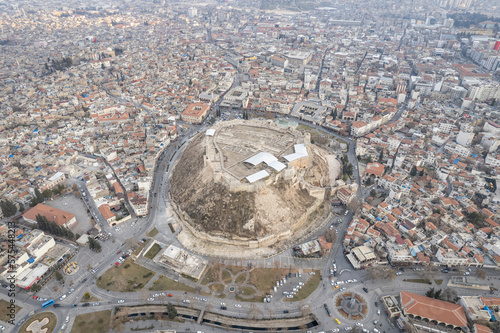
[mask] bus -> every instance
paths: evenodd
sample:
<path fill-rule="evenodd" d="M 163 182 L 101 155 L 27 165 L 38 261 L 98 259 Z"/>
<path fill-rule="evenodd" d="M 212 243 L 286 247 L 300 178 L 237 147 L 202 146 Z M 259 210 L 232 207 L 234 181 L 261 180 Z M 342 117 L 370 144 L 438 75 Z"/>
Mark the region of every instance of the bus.
<path fill-rule="evenodd" d="M 42 308 L 46 308 L 54 304 L 54 300 L 52 299 L 51 299 L 47 301 L 42 304 Z"/>

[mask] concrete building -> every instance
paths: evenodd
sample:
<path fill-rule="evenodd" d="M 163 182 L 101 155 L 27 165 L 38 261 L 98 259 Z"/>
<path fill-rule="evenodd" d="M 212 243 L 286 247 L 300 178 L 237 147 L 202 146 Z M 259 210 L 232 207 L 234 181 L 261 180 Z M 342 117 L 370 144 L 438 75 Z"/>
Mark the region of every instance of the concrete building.
<path fill-rule="evenodd" d="M 403 314 L 421 323 L 429 323 L 451 329 L 460 329 L 467 326 L 467 320 L 465 312 L 461 305 L 451 303 L 415 294 L 405 291 L 401 291 L 400 298 L 401 307 Z"/>
<path fill-rule="evenodd" d="M 192 103 L 184 110 L 181 116 L 182 120 L 189 123 L 198 124 L 202 122 L 208 114 L 210 107 L 208 104 L 202 103 Z"/>
<path fill-rule="evenodd" d="M 76 217 L 71 213 L 55 208 L 42 204 L 38 204 L 32 208 L 22 215 L 25 221 L 37 224 L 36 217 L 38 215 L 44 216 L 50 221 L 55 222 L 58 226 L 62 226 L 70 228 L 76 223 Z"/>

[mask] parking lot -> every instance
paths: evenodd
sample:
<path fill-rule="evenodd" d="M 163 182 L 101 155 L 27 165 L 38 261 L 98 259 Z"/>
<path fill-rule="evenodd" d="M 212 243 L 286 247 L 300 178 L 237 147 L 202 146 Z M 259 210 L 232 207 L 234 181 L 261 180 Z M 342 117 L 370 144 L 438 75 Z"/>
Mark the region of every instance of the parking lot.
<path fill-rule="evenodd" d="M 86 205 L 82 201 L 82 200 L 74 196 L 73 193 L 66 193 L 52 200 L 48 200 L 43 204 L 59 209 L 69 212 L 75 215 L 77 221 L 71 229 L 74 234 L 82 234 L 86 233 L 89 229 L 93 227 L 88 213 Z"/>

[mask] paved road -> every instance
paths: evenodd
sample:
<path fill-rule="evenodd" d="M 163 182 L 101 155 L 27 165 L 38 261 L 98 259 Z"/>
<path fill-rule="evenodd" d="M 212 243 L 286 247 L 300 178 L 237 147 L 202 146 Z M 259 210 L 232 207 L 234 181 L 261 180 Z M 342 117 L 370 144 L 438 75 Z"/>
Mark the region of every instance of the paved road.
<path fill-rule="evenodd" d="M 55 294 L 50 288 L 45 288 L 38 294 L 48 298 L 59 298 L 63 293 L 68 296 L 63 301 L 56 301 L 62 306 L 50 309 L 58 316 L 58 329 L 62 326 L 66 316 L 70 315 L 70 322 L 66 325 L 70 328 L 76 314 L 108 309 L 117 305 L 119 300 L 124 299 L 124 305 L 143 304 L 150 295 L 146 295 L 142 292 L 130 293 L 107 292 L 94 286 L 96 279 L 108 268 L 112 266 L 118 257 L 117 250 L 126 250 L 143 237 L 155 225 L 164 232 L 157 236 L 163 242 L 180 245 L 166 224 L 173 219 L 168 209 L 168 187 L 172 168 L 188 141 L 198 132 L 209 127 L 206 125 L 189 127 L 183 131 L 182 137 L 167 147 L 161 156 L 155 171 L 150 204 L 150 214 L 146 217 L 133 219 L 121 225 L 121 229 L 117 231 L 104 225 L 104 229 L 112 233 L 112 238 L 103 243 L 103 252 L 99 254 L 90 253 L 88 249 L 81 249 L 77 255 L 83 266 L 87 264 L 99 269 L 94 276 L 84 266 L 73 286 L 67 286 L 60 292 Z M 330 329 L 339 326 L 333 323 L 333 317 L 328 317 L 322 305 L 327 303 L 334 317 L 339 317 L 342 323 L 339 327 L 353 326 L 354 322 L 343 319 L 335 308 L 333 303 L 338 291 L 332 288 L 328 277 L 332 259 L 336 262 L 339 280 L 357 279 L 358 282 L 344 285 L 348 291 L 354 291 L 362 295 L 370 306 L 367 317 L 362 321 L 366 328 L 372 328 L 374 319 L 380 320 L 384 332 L 396 332 L 384 315 L 378 315 L 374 303 L 382 294 L 396 294 L 403 289 L 422 293 L 429 289 L 428 285 L 403 282 L 404 278 L 415 278 L 419 275 L 412 271 L 406 272 L 388 285 L 386 281 L 367 281 L 365 271 L 354 271 L 344 256 L 341 241 L 355 212 L 334 216 L 325 228 L 339 219 L 343 221 L 336 227 L 338 231 L 338 240 L 332 248 L 328 257 L 321 260 L 310 261 L 295 259 L 288 250 L 274 258 L 248 261 L 244 260 L 224 260 L 225 264 L 246 266 L 249 262 L 258 267 L 273 267 L 276 259 L 282 267 L 317 268 L 321 270 L 322 280 L 318 289 L 305 301 L 284 304 L 281 297 L 274 297 L 271 303 L 253 303 L 262 313 L 264 317 L 280 318 L 297 316 L 302 312 L 301 307 L 305 304 L 310 304 L 310 310 L 319 318 L 320 326 L 313 331 Z M 251 303 L 241 303 L 242 308 L 235 308 L 237 302 L 232 300 L 222 300 L 212 297 L 172 292 L 174 297 L 167 299 L 175 304 L 181 304 L 184 299 L 190 300 L 192 306 L 202 308 L 210 304 L 211 310 L 235 317 L 246 317 Z M 360 178 L 355 151 L 355 139 L 343 137 L 320 126 L 297 120 L 345 141 L 349 146 L 347 154 L 349 161 L 354 167 L 353 179 L 359 186 Z M 32 299 L 30 294 L 20 291 L 17 298 L 23 309 L 18 315 L 17 320 L 24 318 L 32 311 L 41 312 L 41 303 Z M 78 313 L 71 306 L 79 301 L 86 290 L 102 300 L 99 305 L 84 308 L 78 307 Z M 192 281 L 182 278 L 176 273 L 163 270 L 162 274 L 189 285 L 194 285 Z M 161 270 L 150 261 L 140 257 L 139 263 L 157 272 Z M 355 200 L 363 201 L 371 190 L 360 187 Z M 178 327 L 207 331 L 208 327 L 187 323 Z M 471 295 L 479 293 L 473 289 L 458 288 L 459 295 Z M 404 105 L 398 111 L 393 120 L 396 121 L 405 111 Z M 90 201 L 89 208 L 99 216 L 97 208 Z M 452 275 L 443 275 L 444 280 L 442 289 Z M 360 289 L 365 286 L 371 290 L 367 295 Z M 498 279 L 493 279 L 492 283 L 499 289 Z M 227 310 L 220 310 L 221 302 L 225 303 Z M 6 300 L 6 290 L 2 288 L 0 292 Z M 197 300 L 192 297 L 204 297 L 206 301 Z M 161 303 L 158 297 L 151 303 Z M 491 271 L 488 276 L 494 276 L 497 272 Z M 325 232 L 321 230 L 312 237 Z M 68 294 L 70 288 L 76 289 Z M 12 331 L 16 330 L 12 327 L 7 327 Z M 80 282 L 87 277 L 87 282 Z M 185 125 L 179 122 L 179 127 Z M 285 315 L 284 310 L 290 311 Z"/>

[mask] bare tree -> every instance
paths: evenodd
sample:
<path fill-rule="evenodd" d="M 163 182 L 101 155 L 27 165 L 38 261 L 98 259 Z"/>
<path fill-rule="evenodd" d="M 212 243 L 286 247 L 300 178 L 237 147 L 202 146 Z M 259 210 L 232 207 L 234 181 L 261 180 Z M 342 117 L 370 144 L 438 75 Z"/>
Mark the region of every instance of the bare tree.
<path fill-rule="evenodd" d="M 419 275 L 420 275 L 424 278 L 429 279 L 429 280 L 434 278 L 437 275 L 438 271 L 437 267 L 431 265 L 427 265 L 426 267 L 425 265 L 422 271 L 419 271 Z"/>
<path fill-rule="evenodd" d="M 403 330 L 408 333 L 417 333 L 418 331 L 411 321 L 410 321 L 408 317 L 404 322 L 404 326 Z"/>
<path fill-rule="evenodd" d="M 308 304 L 304 304 L 302 301 L 300 304 L 300 308 L 302 316 L 304 317 L 308 316 L 311 312 L 310 307 Z"/>
<path fill-rule="evenodd" d="M 149 291 L 146 289 L 144 288 L 140 290 L 141 295 L 141 299 L 145 301 L 149 298 Z"/>
<path fill-rule="evenodd" d="M 247 317 L 249 319 L 258 319 L 258 317 L 262 317 L 262 312 L 256 305 L 252 303 L 250 306 L 250 309 L 248 310 Z"/>
<path fill-rule="evenodd" d="M 455 303 L 458 299 L 458 295 L 456 291 L 450 288 L 447 288 L 442 291 L 440 299 L 446 301 Z"/>
<path fill-rule="evenodd" d="M 374 266 L 370 266 L 365 269 L 367 272 L 367 277 L 370 279 L 375 280 L 384 279 L 390 281 L 391 281 L 397 276 L 395 270 L 389 267 Z"/>
<path fill-rule="evenodd" d="M 332 230 L 327 230 L 325 234 L 326 240 L 326 241 L 331 243 L 335 243 L 336 239 L 337 239 L 337 235 L 334 229 L 330 229 Z"/>
<path fill-rule="evenodd" d="M 486 277 L 486 271 L 482 269 L 478 269 L 476 272 L 476 276 L 479 278 L 484 280 Z"/>

